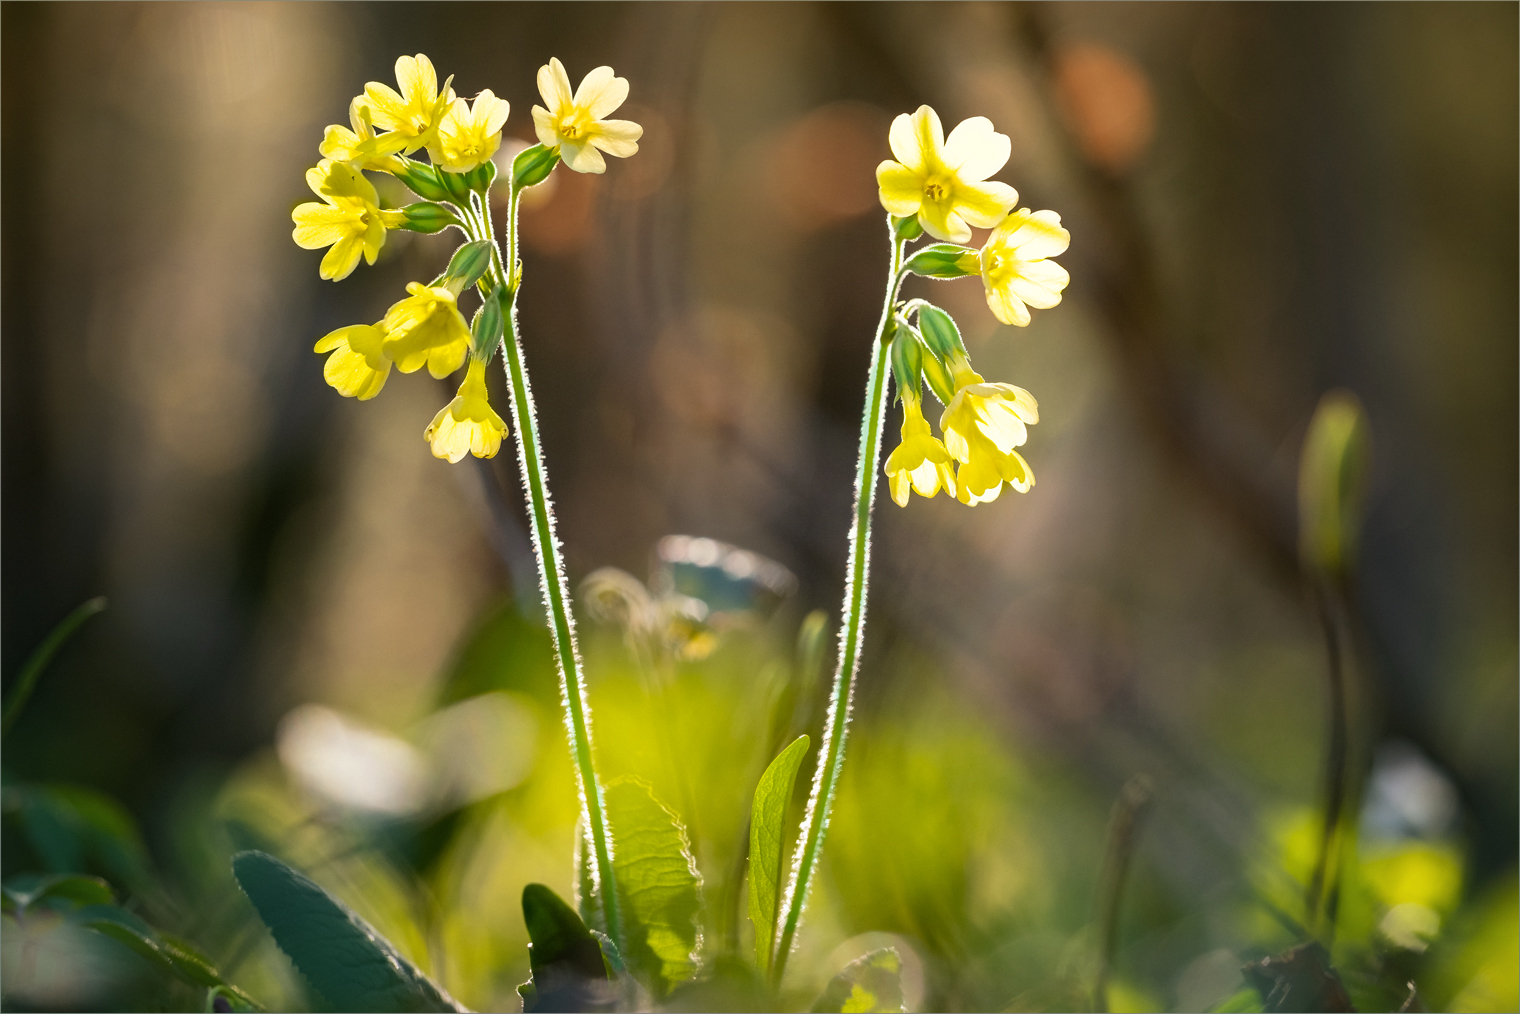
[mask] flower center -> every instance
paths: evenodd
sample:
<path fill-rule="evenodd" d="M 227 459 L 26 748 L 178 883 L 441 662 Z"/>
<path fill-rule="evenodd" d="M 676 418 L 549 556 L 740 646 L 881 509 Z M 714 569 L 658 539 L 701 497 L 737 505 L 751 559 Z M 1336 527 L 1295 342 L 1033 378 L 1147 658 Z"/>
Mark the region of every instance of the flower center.
<path fill-rule="evenodd" d="M 936 177 L 928 180 L 924 185 L 924 198 L 933 202 L 942 201 L 948 197 L 950 189 L 948 182 Z"/>

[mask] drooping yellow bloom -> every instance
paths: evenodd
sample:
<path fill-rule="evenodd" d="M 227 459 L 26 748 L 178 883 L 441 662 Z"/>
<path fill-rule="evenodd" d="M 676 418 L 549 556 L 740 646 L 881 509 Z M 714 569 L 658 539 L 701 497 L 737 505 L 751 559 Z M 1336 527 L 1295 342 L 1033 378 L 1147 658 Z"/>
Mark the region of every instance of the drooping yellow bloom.
<path fill-rule="evenodd" d="M 414 372 L 426 363 L 432 376 L 441 379 L 456 371 L 462 365 L 469 346 L 470 330 L 457 308 L 457 296 L 446 287 L 429 287 L 413 281 L 407 285 L 409 296 L 390 307 L 380 325 L 385 334 L 381 351 L 404 373 Z"/>
<path fill-rule="evenodd" d="M 1028 306 L 1044 309 L 1056 306 L 1071 277 L 1063 267 L 1047 259 L 1065 252 L 1069 246 L 1070 234 L 1060 223 L 1059 215 L 1052 211 L 1031 212 L 1026 208 L 1006 216 L 989 237 L 978 257 L 988 305 L 996 317 L 1005 324 L 1025 326 L 1031 322 Z"/>
<path fill-rule="evenodd" d="M 499 148 L 502 128 L 509 115 L 509 103 L 496 97 L 489 89 L 481 92 L 474 101 L 473 107 L 461 98 L 454 99 L 440 121 L 434 139 L 427 147 L 433 164 L 449 172 L 460 173 L 468 172 L 490 159 Z"/>
<path fill-rule="evenodd" d="M 963 121 L 945 139 L 939 117 L 927 104 L 911 115 L 902 113 L 892 122 L 888 141 L 897 161 L 885 160 L 876 169 L 882 206 L 895 217 L 916 216 L 927 233 L 941 240 L 963 243 L 970 239 L 972 226 L 988 229 L 998 224 L 1017 203 L 1017 192 L 1006 184 L 986 181 L 1006 163 L 1012 149 L 1008 136 L 996 133 L 987 117 L 976 117 Z"/>
<path fill-rule="evenodd" d="M 507 430 L 505 422 L 489 405 L 485 380 L 485 362 L 472 358 L 465 378 L 453 400 L 436 414 L 423 436 L 431 443 L 432 453 L 453 463 L 462 459 L 467 452 L 484 459 L 495 455 Z"/>
<path fill-rule="evenodd" d="M 944 444 L 932 435 L 929 425 L 923 416 L 919 398 L 904 397 L 904 418 L 901 430 L 901 442 L 888 457 L 884 470 L 888 477 L 893 500 L 900 506 L 907 506 L 910 489 L 929 499 L 943 488 L 953 496 L 956 491 L 956 481 L 951 469 L 951 458 Z"/>
<path fill-rule="evenodd" d="M 350 111 L 351 129 L 335 124 L 327 127 L 319 151 L 324 157 L 346 163 L 355 169 L 394 172 L 403 166 L 396 154 L 406 147 L 408 138 L 393 131 L 376 135 L 373 124 L 373 115 L 361 96 L 351 100 Z"/>
<path fill-rule="evenodd" d="M 384 385 L 392 366 L 391 360 L 384 355 L 381 347 L 386 332 L 378 325 L 353 325 L 335 330 L 317 342 L 314 351 L 318 353 L 331 353 L 324 367 L 324 378 L 343 396 L 367 400 L 377 395 Z"/>
<path fill-rule="evenodd" d="M 1006 383 L 986 383 L 968 368 L 957 372 L 958 389 L 942 415 L 940 425 L 948 454 L 962 464 L 957 471 L 957 495 L 961 502 L 974 505 L 996 499 L 1005 480 L 1021 493 L 1034 486 L 1034 477 L 1027 463 L 1015 449 L 1027 440 L 1027 425 L 1038 423 L 1038 408 L 1035 399 L 1025 390 Z"/>
<path fill-rule="evenodd" d="M 629 92 L 628 80 L 615 76 L 611 67 L 597 67 L 587 74 L 572 98 L 568 76 L 557 58 L 539 69 L 537 80 L 540 93 L 548 107 L 533 106 L 532 113 L 539 141 L 547 147 L 558 147 L 564 164 L 575 172 L 600 173 L 606 171 L 602 151 L 617 157 L 628 157 L 636 153 L 643 128 L 632 121 L 602 119 L 623 104 Z"/>
<path fill-rule="evenodd" d="M 395 71 L 400 93 L 381 82 L 370 82 L 365 85 L 364 100 L 371 113 L 374 125 L 393 132 L 405 142 L 403 149 L 407 155 L 431 143 L 440 120 L 455 98 L 447 80 L 440 94 L 436 73 L 428 57 L 420 53 L 415 56 L 401 56 L 396 60 Z"/>
<path fill-rule="evenodd" d="M 396 227 L 406 219 L 401 211 L 381 211 L 377 206 L 378 197 L 372 184 L 357 170 L 342 162 L 324 159 L 306 173 L 308 185 L 326 203 L 306 202 L 292 210 L 294 241 L 305 250 L 331 246 L 321 263 L 319 272 L 322 279 L 341 280 L 353 272 L 361 255 L 372 265 L 385 241 L 387 227 Z"/>

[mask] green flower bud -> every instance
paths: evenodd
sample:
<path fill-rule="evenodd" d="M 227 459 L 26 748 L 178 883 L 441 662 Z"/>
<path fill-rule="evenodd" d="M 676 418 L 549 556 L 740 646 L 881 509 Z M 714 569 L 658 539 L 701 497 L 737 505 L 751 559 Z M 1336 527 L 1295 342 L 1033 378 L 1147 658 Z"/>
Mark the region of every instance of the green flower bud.
<path fill-rule="evenodd" d="M 976 250 L 954 244 L 940 243 L 924 247 L 915 252 L 904 265 L 907 270 L 921 276 L 940 279 L 953 279 L 980 273 L 979 255 Z"/>
<path fill-rule="evenodd" d="M 457 293 L 475 284 L 489 266 L 491 261 L 492 245 L 489 240 L 480 240 L 462 245 L 456 250 L 445 272 L 446 279 L 444 285 Z"/>
<path fill-rule="evenodd" d="M 925 303 L 920 304 L 917 317 L 918 325 L 926 346 L 937 360 L 947 364 L 968 356 L 957 326 L 948 313 L 937 307 Z"/>
<path fill-rule="evenodd" d="M 497 169 L 493 160 L 487 159 L 475 168 L 464 174 L 464 181 L 469 188 L 483 195 L 488 192 L 497 175 Z"/>
<path fill-rule="evenodd" d="M 450 226 L 460 226 L 460 222 L 450 209 L 440 204 L 431 202 L 416 202 L 401 209 L 406 219 L 397 228 L 427 234 L 437 233 Z"/>
<path fill-rule="evenodd" d="M 915 402 L 921 400 L 920 386 L 923 355 L 920 340 L 905 323 L 900 323 L 891 347 L 891 358 L 893 371 L 897 386 L 897 400 L 907 399 Z"/>
<path fill-rule="evenodd" d="M 452 201 L 462 204 L 468 204 L 471 189 L 464 174 L 450 172 L 437 168 L 437 175 L 447 189 Z"/>
<path fill-rule="evenodd" d="M 494 354 L 504 332 L 504 324 L 501 299 L 503 294 L 502 288 L 498 285 L 483 302 L 472 322 L 471 330 L 473 347 L 477 358 L 489 360 Z"/>
<path fill-rule="evenodd" d="M 428 201 L 448 201 L 452 196 L 439 177 L 438 171 L 432 165 L 408 159 L 401 159 L 405 164 L 405 168 L 393 174 L 418 196 Z"/>
<path fill-rule="evenodd" d="M 916 214 L 904 217 L 890 216 L 892 231 L 897 238 L 909 241 L 919 238 L 924 232 Z"/>
<path fill-rule="evenodd" d="M 560 160 L 559 148 L 549 148 L 539 143 L 518 153 L 513 161 L 512 172 L 514 189 L 522 189 L 543 182 Z"/>
<path fill-rule="evenodd" d="M 1370 428 L 1360 401 L 1350 392 L 1336 389 L 1323 396 L 1310 424 L 1301 455 L 1298 487 L 1301 559 L 1306 568 L 1330 577 L 1345 578 L 1354 563 L 1371 446 Z"/>

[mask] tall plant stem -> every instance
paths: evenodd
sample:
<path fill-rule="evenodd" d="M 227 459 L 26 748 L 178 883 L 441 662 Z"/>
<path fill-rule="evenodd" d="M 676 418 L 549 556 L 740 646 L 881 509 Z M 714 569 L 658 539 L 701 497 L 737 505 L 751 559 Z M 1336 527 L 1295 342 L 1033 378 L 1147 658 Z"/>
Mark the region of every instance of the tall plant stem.
<path fill-rule="evenodd" d="M 780 986 L 819 859 L 844 759 L 854 687 L 865 626 L 870 554 L 870 531 L 877 479 L 877 468 L 886 403 L 891 323 L 895 301 L 904 276 L 902 269 L 905 242 L 892 233 L 891 267 L 882 312 L 873 343 L 862 423 L 855 489 L 855 508 L 849 543 L 839 658 L 817 768 L 794 856 L 792 874 L 781 908 L 782 927 L 771 966 L 773 985 Z"/>
<path fill-rule="evenodd" d="M 1308 925 L 1322 934 L 1327 947 L 1333 942 L 1339 897 L 1340 860 L 1346 834 L 1344 811 L 1351 771 L 1349 691 L 1344 663 L 1345 649 L 1339 626 L 1339 597 L 1328 581 L 1316 581 L 1314 592 L 1325 639 L 1330 710 L 1330 724 L 1325 773 L 1325 810 L 1317 859 L 1306 894 Z"/>
<path fill-rule="evenodd" d="M 607 935 L 622 951 L 623 941 L 615 876 L 612 865 L 613 849 L 601 785 L 594 767 L 590 712 L 583 667 L 576 645 L 568 585 L 556 535 L 533 398 L 520 345 L 516 319 L 519 188 L 509 178 L 509 206 L 505 258 L 497 251 L 490 284 L 504 286 L 504 324 L 503 357 L 519 451 L 519 460 L 531 521 L 532 539 L 539 566 L 541 585 L 554 643 L 567 730 L 578 780 L 583 819 L 591 841 L 593 883 L 598 886 Z M 479 238 L 493 239 L 488 202 L 482 202 L 487 235 Z"/>

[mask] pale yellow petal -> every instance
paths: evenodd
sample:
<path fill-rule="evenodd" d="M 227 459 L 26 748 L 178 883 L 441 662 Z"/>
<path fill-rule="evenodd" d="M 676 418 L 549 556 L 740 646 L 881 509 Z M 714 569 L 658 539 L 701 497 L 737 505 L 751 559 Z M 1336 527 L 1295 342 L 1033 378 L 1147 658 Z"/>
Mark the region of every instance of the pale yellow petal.
<path fill-rule="evenodd" d="M 918 213 L 922 203 L 923 191 L 923 179 L 911 169 L 897 161 L 885 160 L 876 169 L 880 201 L 885 210 L 899 217 L 906 217 Z"/>
<path fill-rule="evenodd" d="M 640 125 L 632 121 L 622 120 L 604 120 L 593 125 L 589 132 L 589 142 L 612 156 L 627 158 L 638 152 L 638 140 L 642 137 L 643 129 Z"/>
<path fill-rule="evenodd" d="M 1025 209 L 1009 216 L 989 238 L 989 243 L 996 243 L 1015 251 L 1019 260 L 1032 261 L 1060 255 L 1069 248 L 1070 233 L 1060 225 L 1059 215 L 1052 211 L 1029 212 Z"/>
<path fill-rule="evenodd" d="M 462 366 L 468 350 L 468 341 L 459 341 L 446 345 L 433 348 L 428 351 L 427 360 L 428 369 L 432 376 L 438 379 L 442 379 L 457 371 Z"/>
<path fill-rule="evenodd" d="M 1060 303 L 1063 289 L 1070 283 L 1069 273 L 1057 263 L 1047 260 L 1018 263 L 1015 271 L 1005 283 L 1011 292 L 1030 306 L 1043 309 L 1052 308 Z"/>
<path fill-rule="evenodd" d="M 892 499 L 901 507 L 906 507 L 910 498 L 911 488 L 911 476 L 905 471 L 889 472 L 889 483 Z"/>
<path fill-rule="evenodd" d="M 956 243 L 966 243 L 971 237 L 971 232 L 965 221 L 953 210 L 950 202 L 942 201 L 925 201 L 921 206 L 918 213 L 919 222 L 929 234 L 940 240 Z"/>
<path fill-rule="evenodd" d="M 500 131 L 509 117 L 510 105 L 507 101 L 497 97 L 488 89 L 481 92 L 475 100 L 471 111 L 472 125 L 481 135 L 489 135 Z"/>
<path fill-rule="evenodd" d="M 963 182 L 981 182 L 999 171 L 1006 163 L 1011 153 L 1011 142 L 1007 136 L 994 131 L 991 121 L 984 117 L 974 117 L 961 122 L 951 133 L 944 144 L 944 158 L 947 168 L 953 169 Z"/>
<path fill-rule="evenodd" d="M 308 202 L 297 206 L 292 212 L 292 219 L 296 226 L 292 234 L 295 242 L 304 249 L 318 249 L 332 245 L 353 232 L 357 221 L 357 212 L 314 202 Z"/>
<path fill-rule="evenodd" d="M 357 235 L 347 235 L 336 242 L 323 258 L 319 268 L 320 278 L 338 281 L 344 279 L 355 269 L 362 254 L 362 243 Z"/>
<path fill-rule="evenodd" d="M 539 91 L 551 114 L 557 116 L 573 101 L 568 77 L 563 66 L 557 58 L 551 58 L 548 64 L 540 68 L 537 75 L 537 83 Z"/>
<path fill-rule="evenodd" d="M 954 187 L 952 198 L 955 210 L 969 224 L 978 228 L 991 228 L 1000 224 L 1017 202 L 1017 192 L 1010 186 L 997 182 L 959 183 Z"/>
<path fill-rule="evenodd" d="M 1004 283 L 996 286 L 987 286 L 986 291 L 988 306 L 999 321 L 1005 324 L 1023 327 L 1030 323 L 1031 317 L 1023 302 L 1014 295 Z"/>
<path fill-rule="evenodd" d="M 381 129 L 393 130 L 410 125 L 408 102 L 393 89 L 381 82 L 370 82 L 365 85 L 364 103 L 370 110 L 373 123 Z"/>
<path fill-rule="evenodd" d="M 604 159 L 599 151 L 589 143 L 573 145 L 565 141 L 561 146 L 561 156 L 566 166 L 575 172 L 600 174 L 604 172 L 606 167 Z"/>
<path fill-rule="evenodd" d="M 542 107 L 535 105 L 530 112 L 534 123 L 535 133 L 540 143 L 549 148 L 559 144 L 560 140 L 555 129 L 555 119 L 552 113 Z"/>
<path fill-rule="evenodd" d="M 574 105 L 586 111 L 593 119 L 599 119 L 618 109 L 627 98 L 629 91 L 628 80 L 615 76 L 611 66 L 599 66 L 588 73 L 582 81 L 574 97 Z"/>
<path fill-rule="evenodd" d="M 402 94 L 409 104 L 416 104 L 424 107 L 432 105 L 438 97 L 438 83 L 435 69 L 426 55 L 418 53 L 415 57 L 404 56 L 398 57 L 395 66 L 396 77 Z"/>

